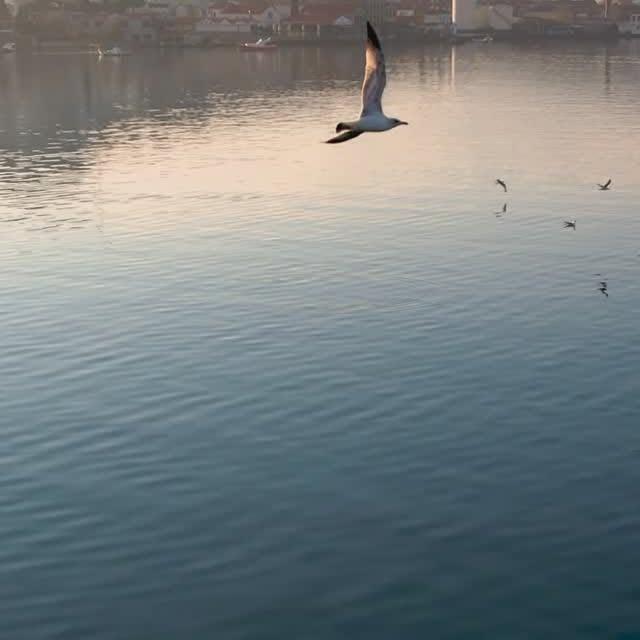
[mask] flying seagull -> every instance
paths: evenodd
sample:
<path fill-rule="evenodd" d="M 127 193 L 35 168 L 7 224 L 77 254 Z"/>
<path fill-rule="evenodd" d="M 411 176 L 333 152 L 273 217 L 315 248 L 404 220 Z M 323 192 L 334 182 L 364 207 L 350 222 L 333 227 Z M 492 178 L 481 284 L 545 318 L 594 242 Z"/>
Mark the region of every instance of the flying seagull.
<path fill-rule="evenodd" d="M 507 192 L 507 186 L 505 182 L 504 181 L 500 179 L 496 179 L 495 183 L 498 185 L 500 185 L 504 190 L 504 192 Z"/>
<path fill-rule="evenodd" d="M 564 228 L 573 228 L 575 231 L 576 229 L 576 220 L 571 220 L 569 221 L 564 221 Z"/>
<path fill-rule="evenodd" d="M 606 286 L 602 286 L 598 288 L 599 291 L 608 298 L 609 296 L 608 291 Z"/>
<path fill-rule="evenodd" d="M 379 39 L 373 27 L 367 21 L 366 63 L 364 80 L 361 93 L 362 103 L 362 109 L 358 120 L 347 122 L 341 122 L 335 127 L 338 135 L 325 142 L 332 144 L 340 143 L 354 138 L 366 132 L 382 132 L 408 123 L 395 118 L 390 118 L 383 114 L 381 99 L 386 83 L 385 61 Z"/>
<path fill-rule="evenodd" d="M 609 178 L 607 182 L 604 184 L 598 184 L 599 189 L 603 191 L 609 190 L 612 180 Z"/>
<path fill-rule="evenodd" d="M 507 203 L 504 203 L 502 208 L 501 211 L 495 212 L 493 213 L 498 217 L 500 217 L 507 212 Z"/>

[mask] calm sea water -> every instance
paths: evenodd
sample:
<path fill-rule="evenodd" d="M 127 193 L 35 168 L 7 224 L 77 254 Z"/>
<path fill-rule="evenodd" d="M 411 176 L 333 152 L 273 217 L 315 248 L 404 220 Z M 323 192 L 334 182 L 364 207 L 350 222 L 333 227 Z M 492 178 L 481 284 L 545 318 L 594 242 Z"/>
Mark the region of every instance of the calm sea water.
<path fill-rule="evenodd" d="M 384 107 L 411 126 L 337 146 L 321 145 L 337 121 L 357 113 L 363 53 L 358 48 L 281 50 L 270 55 L 225 51 L 149 54 L 101 62 L 88 55 L 0 57 L 0 465 L 0 637 L 10 640 L 319 639 L 640 638 L 640 214 L 640 42 L 610 46 L 528 46 L 468 44 L 460 48 L 388 49 L 389 82 Z M 601 194 L 594 185 L 611 177 L 614 190 Z M 499 176 L 510 185 L 506 195 L 493 182 Z M 608 281 L 608 299 L 596 288 Z M 562 228 L 573 217 L 577 231 Z"/>

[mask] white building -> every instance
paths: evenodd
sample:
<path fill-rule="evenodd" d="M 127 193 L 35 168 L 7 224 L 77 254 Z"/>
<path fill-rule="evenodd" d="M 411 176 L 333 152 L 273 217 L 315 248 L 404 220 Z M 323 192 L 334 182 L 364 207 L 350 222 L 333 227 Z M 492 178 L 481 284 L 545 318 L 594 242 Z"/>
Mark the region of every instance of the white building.
<path fill-rule="evenodd" d="M 452 20 L 455 32 L 458 33 L 484 31 L 511 31 L 514 22 L 513 7 L 506 4 L 498 4 L 492 5 L 480 4 L 475 0 L 452 0 Z"/>
<path fill-rule="evenodd" d="M 640 7 L 638 11 L 639 12 L 630 14 L 623 20 L 617 22 L 619 32 L 623 35 L 636 37 L 640 37 Z"/>
<path fill-rule="evenodd" d="M 477 5 L 476 0 L 452 0 L 452 21 L 455 32 L 474 31 L 478 29 L 477 22 L 475 18 L 476 8 Z"/>

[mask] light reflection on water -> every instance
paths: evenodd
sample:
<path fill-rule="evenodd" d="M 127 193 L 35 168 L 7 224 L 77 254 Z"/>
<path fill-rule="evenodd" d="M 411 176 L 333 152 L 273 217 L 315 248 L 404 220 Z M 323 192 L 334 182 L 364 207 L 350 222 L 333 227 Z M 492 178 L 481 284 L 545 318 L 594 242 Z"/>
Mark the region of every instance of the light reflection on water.
<path fill-rule="evenodd" d="M 386 111 L 411 122 L 409 127 L 332 148 L 321 144 L 337 121 L 357 111 L 362 61 L 360 50 L 284 49 L 268 56 L 220 50 L 99 61 L 87 55 L 0 58 L 0 159 L 2 437 L 0 636 L 11 638 L 264 638 L 417 637 L 608 637 L 640 630 L 637 529 L 639 291 L 639 52 L 636 42 L 612 46 L 515 47 L 501 44 L 427 49 L 390 49 Z M 613 191 L 600 194 L 594 183 L 613 177 Z M 609 281 L 609 299 L 596 290 L 601 277 Z M 506 196 L 493 183 L 499 175 L 511 186 Z M 575 233 L 561 227 L 571 217 L 579 221 Z"/>

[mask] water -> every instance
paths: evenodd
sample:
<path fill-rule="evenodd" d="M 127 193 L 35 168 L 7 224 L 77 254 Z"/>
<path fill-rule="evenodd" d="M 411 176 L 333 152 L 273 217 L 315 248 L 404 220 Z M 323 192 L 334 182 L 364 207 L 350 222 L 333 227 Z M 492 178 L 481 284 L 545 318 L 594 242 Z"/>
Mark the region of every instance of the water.
<path fill-rule="evenodd" d="M 231 51 L 147 54 L 123 60 L 64 55 L 0 58 L 0 344 L 2 379 L 0 390 L 0 637 L 13 640 L 72 639 L 492 638 L 632 638 L 640 634 L 639 396 L 640 152 L 640 42 L 609 46 L 466 45 L 458 48 L 390 49 L 386 111 L 411 125 L 336 147 L 323 144 L 336 122 L 357 113 L 362 61 L 359 49 L 304 49 L 254 55 Z M 613 177 L 613 191 L 600 194 L 594 183 Z M 609 281 L 609 299 L 599 292 L 597 272 Z M 498 176 L 511 186 L 506 196 L 493 182 Z M 561 226 L 576 217 L 576 232 Z"/>

